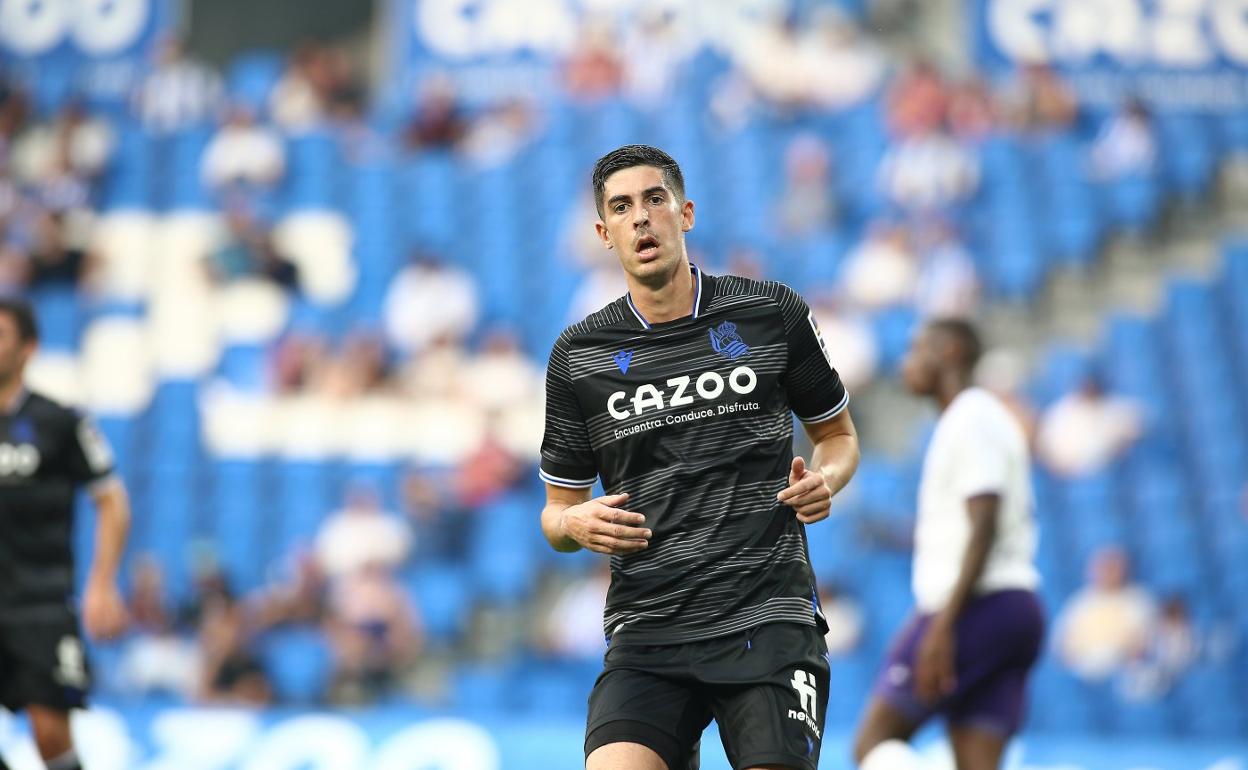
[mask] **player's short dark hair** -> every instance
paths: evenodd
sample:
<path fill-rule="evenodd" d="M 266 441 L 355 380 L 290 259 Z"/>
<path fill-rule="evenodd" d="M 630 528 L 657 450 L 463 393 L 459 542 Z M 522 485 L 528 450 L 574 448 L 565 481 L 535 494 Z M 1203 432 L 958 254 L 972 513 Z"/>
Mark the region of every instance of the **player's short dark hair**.
<path fill-rule="evenodd" d="M 957 318 L 939 318 L 929 322 L 928 327 L 933 333 L 945 336 L 953 341 L 959 352 L 960 362 L 967 371 L 973 370 L 982 355 L 983 349 L 981 339 L 974 325 L 965 319 Z"/>
<path fill-rule="evenodd" d="M 596 209 L 601 218 L 604 214 L 605 183 L 608 177 L 618 171 L 639 166 L 650 166 L 660 170 L 667 185 L 676 195 L 679 201 L 683 203 L 685 196 L 685 189 L 683 175 L 678 164 L 671 156 L 659 149 L 648 145 L 633 144 L 620 147 L 606 154 L 595 163 L 592 174 L 592 183 L 594 191 Z"/>
<path fill-rule="evenodd" d="M 15 297 L 0 297 L 0 314 L 7 315 L 13 319 L 22 342 L 31 342 L 38 340 L 38 328 L 33 310 L 29 302 L 23 299 Z"/>

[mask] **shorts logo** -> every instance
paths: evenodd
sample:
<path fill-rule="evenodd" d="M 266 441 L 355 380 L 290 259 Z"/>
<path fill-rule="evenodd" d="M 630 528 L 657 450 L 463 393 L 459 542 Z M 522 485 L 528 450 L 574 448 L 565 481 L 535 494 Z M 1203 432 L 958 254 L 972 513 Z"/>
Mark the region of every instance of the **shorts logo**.
<path fill-rule="evenodd" d="M 724 321 L 716 327 L 712 327 L 708 330 L 711 346 L 713 350 L 729 359 L 734 360 L 748 353 L 749 349 L 737 332 L 737 327 L 732 321 Z"/>
<path fill-rule="evenodd" d="M 613 359 L 621 373 L 627 373 L 634 351 L 630 350 L 622 350 L 614 354 Z"/>
<path fill-rule="evenodd" d="M 57 647 L 57 667 L 54 673 L 54 678 L 62 685 L 76 689 L 85 689 L 88 685 L 83 646 L 79 640 L 72 636 L 67 635 L 62 637 Z"/>
<path fill-rule="evenodd" d="M 799 669 L 795 671 L 791 683 L 798 694 L 802 710 L 813 720 L 817 719 L 816 706 L 817 694 L 815 677 L 810 673 Z"/>

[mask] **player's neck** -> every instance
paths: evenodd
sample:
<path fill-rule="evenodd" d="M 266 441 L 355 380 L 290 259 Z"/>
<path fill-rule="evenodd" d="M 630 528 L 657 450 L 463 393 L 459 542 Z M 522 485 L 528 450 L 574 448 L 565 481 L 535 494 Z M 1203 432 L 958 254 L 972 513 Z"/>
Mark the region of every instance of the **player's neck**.
<path fill-rule="evenodd" d="M 0 381 L 0 411 L 8 413 L 13 411 L 24 388 L 24 379 L 20 373 L 6 380 Z"/>
<path fill-rule="evenodd" d="M 690 315 L 692 311 L 696 287 L 688 259 L 682 259 L 665 282 L 657 286 L 649 286 L 636 281 L 630 276 L 626 277 L 631 298 L 634 305 L 648 323 L 653 324 L 675 320 Z"/>
<path fill-rule="evenodd" d="M 969 374 L 953 371 L 949 371 L 942 377 L 936 389 L 935 398 L 941 412 L 945 411 L 958 395 L 971 386 Z"/>

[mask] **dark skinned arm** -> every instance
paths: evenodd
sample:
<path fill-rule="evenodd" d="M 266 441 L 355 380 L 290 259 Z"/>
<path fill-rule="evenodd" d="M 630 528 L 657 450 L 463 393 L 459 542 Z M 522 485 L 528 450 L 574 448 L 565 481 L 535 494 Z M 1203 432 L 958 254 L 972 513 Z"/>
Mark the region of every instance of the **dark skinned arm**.
<path fill-rule="evenodd" d="M 971 525 L 971 532 L 964 555 L 959 576 L 948 602 L 932 619 L 919 648 L 915 678 L 916 690 L 921 699 L 932 702 L 952 693 L 956 686 L 956 640 L 954 631 L 956 622 L 974 595 L 974 590 L 983 572 L 996 535 L 1000 496 L 994 493 L 975 495 L 967 499 L 967 512 Z"/>

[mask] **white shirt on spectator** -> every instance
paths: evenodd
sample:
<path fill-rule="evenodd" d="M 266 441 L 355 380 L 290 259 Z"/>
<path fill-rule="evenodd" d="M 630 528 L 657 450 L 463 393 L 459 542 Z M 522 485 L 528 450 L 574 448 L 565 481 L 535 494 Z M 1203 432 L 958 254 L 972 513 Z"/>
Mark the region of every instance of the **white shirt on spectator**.
<path fill-rule="evenodd" d="M 223 91 L 221 81 L 215 72 L 193 61 L 179 60 L 156 68 L 141 84 L 138 94 L 138 114 L 148 129 L 164 133 L 171 133 L 184 128 L 206 123 L 214 119 L 222 101 Z"/>
<path fill-rule="evenodd" d="M 1092 585 L 1081 589 L 1071 597 L 1056 621 L 1056 640 L 1059 654 L 1064 664 L 1080 677 L 1093 681 L 1104 680 L 1116 673 L 1134 656 L 1143 650 L 1154 621 L 1155 605 L 1150 595 L 1138 586 L 1128 585 L 1113 589 Z"/>
<path fill-rule="evenodd" d="M 1112 397 L 1094 396 L 1081 392 L 1072 392 L 1059 399 L 1041 417 L 1037 439 L 1037 450 L 1042 462 L 1054 472 L 1064 476 L 1074 477 L 1092 474 L 1106 467 L 1140 434 L 1142 420 L 1139 408 L 1130 400 Z"/>
<path fill-rule="evenodd" d="M 407 353 L 417 353 L 425 349 L 432 341 L 441 337 L 460 339 L 467 335 L 477 323 L 479 311 L 476 285 L 471 276 L 457 268 L 432 265 L 412 265 L 401 270 L 391 283 L 384 302 L 384 318 L 387 337 L 394 346 Z"/>
<path fill-rule="evenodd" d="M 205 150 L 202 162 L 202 177 L 207 186 L 220 187 L 239 182 L 266 185 L 276 182 L 284 172 L 285 152 L 281 137 L 272 129 L 252 124 L 228 123 L 213 138 Z"/>
<path fill-rule="evenodd" d="M 885 156 L 879 169 L 879 183 L 883 191 L 894 204 L 911 211 L 928 211 L 951 205 L 969 196 L 978 185 L 979 173 L 977 160 L 955 141 L 944 134 L 931 134 L 906 140 L 892 147 Z"/>
<path fill-rule="evenodd" d="M 332 514 L 322 525 L 316 537 L 316 553 L 322 569 L 328 577 L 343 577 L 357 572 L 367 565 L 378 564 L 388 566 L 398 565 L 406 558 L 411 546 L 411 535 L 406 525 L 396 517 L 377 509 L 343 509 Z"/>

